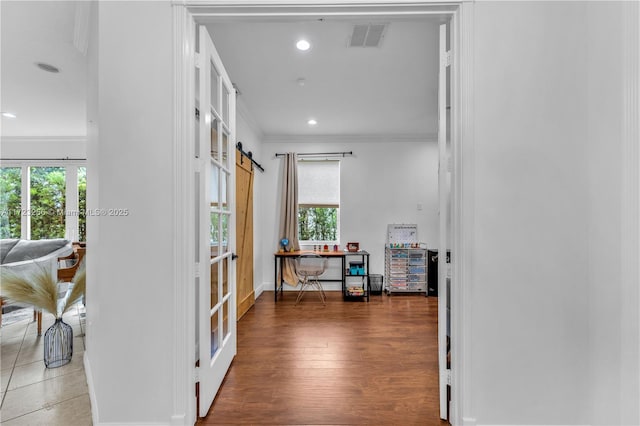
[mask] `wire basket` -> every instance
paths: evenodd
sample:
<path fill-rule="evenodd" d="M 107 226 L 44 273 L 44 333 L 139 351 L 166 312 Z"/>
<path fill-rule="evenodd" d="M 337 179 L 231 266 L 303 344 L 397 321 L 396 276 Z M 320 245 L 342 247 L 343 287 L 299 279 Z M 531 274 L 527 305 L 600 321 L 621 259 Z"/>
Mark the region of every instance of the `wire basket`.
<path fill-rule="evenodd" d="M 378 295 L 382 294 L 383 288 L 383 276 L 379 274 L 370 274 L 369 277 L 369 282 L 370 294 L 374 295 Z"/>

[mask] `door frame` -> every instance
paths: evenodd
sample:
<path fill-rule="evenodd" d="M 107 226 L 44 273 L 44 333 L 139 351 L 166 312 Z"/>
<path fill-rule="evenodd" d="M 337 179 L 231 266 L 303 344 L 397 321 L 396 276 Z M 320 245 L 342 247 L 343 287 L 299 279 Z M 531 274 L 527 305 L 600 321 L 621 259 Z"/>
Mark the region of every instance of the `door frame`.
<path fill-rule="evenodd" d="M 418 1 L 408 0 L 392 5 L 388 0 L 354 0 L 348 6 L 338 0 L 238 0 L 234 1 L 206 0 L 181 0 L 173 3 L 174 99 L 174 170 L 175 176 L 174 197 L 176 201 L 174 211 L 175 242 L 173 328 L 174 351 L 172 425 L 193 425 L 197 417 L 195 402 L 194 383 L 197 378 L 195 363 L 195 292 L 194 241 L 195 200 L 191 190 L 195 171 L 193 163 L 193 144 L 195 120 L 195 55 L 196 21 L 209 20 L 227 20 L 254 18 L 264 20 L 286 17 L 333 16 L 380 16 L 389 15 L 420 16 L 440 14 L 450 15 L 453 57 L 451 86 L 452 116 L 452 164 L 451 199 L 453 237 L 451 250 L 452 280 L 456 289 L 451 298 L 451 378 L 452 388 L 450 422 L 454 424 L 475 424 L 471 410 L 470 392 L 465 392 L 471 385 L 469 375 L 470 365 L 467 347 L 471 337 L 469 322 L 465 322 L 466 295 L 470 292 L 472 261 L 469 255 L 473 247 L 474 187 L 473 183 L 474 161 L 473 138 L 473 2 L 469 0 Z"/>

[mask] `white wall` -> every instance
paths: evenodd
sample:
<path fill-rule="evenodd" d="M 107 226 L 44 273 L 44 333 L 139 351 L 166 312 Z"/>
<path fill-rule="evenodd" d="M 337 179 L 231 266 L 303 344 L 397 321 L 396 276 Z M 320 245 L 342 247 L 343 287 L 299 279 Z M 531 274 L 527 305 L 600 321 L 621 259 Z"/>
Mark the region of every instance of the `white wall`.
<path fill-rule="evenodd" d="M 263 203 L 262 205 L 263 198 L 261 195 L 263 190 L 264 174 L 256 167 L 254 172 L 253 195 L 253 224 L 254 234 L 253 238 L 254 248 L 254 289 L 256 299 L 261 294 L 264 289 L 263 282 L 263 248 L 264 230 L 262 227 Z M 254 120 L 249 111 L 244 106 L 241 96 L 236 99 L 240 107 L 237 108 L 236 131 L 237 140 L 242 142 L 244 151 L 253 153 L 253 158 L 264 167 L 264 160 L 262 150 L 262 133 L 256 125 Z"/>
<path fill-rule="evenodd" d="M 437 142 L 397 141 L 390 140 L 366 142 L 354 142 L 345 137 L 341 142 L 338 136 L 335 142 L 283 142 L 271 141 L 264 144 L 262 154 L 267 171 L 264 175 L 262 190 L 263 209 L 260 222 L 263 233 L 263 244 L 264 280 L 266 288 L 273 289 L 273 253 L 278 249 L 278 216 L 282 160 L 275 157 L 275 153 L 296 152 L 324 152 L 353 151 L 354 155 L 341 159 L 340 245 L 343 250 L 347 242 L 358 241 L 362 250 L 370 252 L 370 273 L 384 274 L 384 247 L 386 240 L 387 225 L 393 223 L 414 223 L 418 225 L 419 239 L 430 247 L 437 247 L 438 227 L 437 171 L 438 151 Z M 331 279 L 339 277 L 339 267 L 333 266 L 326 276 Z M 322 285 L 327 289 L 340 289 L 339 283 Z M 422 204 L 422 210 L 418 210 L 418 204 Z"/>
<path fill-rule="evenodd" d="M 88 197 L 93 208 L 127 208 L 129 216 L 92 218 L 88 228 L 87 335 L 86 361 L 88 380 L 91 384 L 94 420 L 97 424 L 111 423 L 130 424 L 168 424 L 172 410 L 173 332 L 173 229 L 173 107 L 172 6 L 167 2 L 99 2 L 98 56 L 91 63 L 93 91 L 97 90 L 97 104 L 89 108 L 90 116 L 97 117 L 99 132 L 97 139 L 91 134 L 88 152 Z"/>
<path fill-rule="evenodd" d="M 475 247 L 471 248 L 474 261 L 472 297 L 469 304 L 473 333 L 468 355 L 474 364 L 471 378 L 473 413 L 479 424 L 565 424 L 588 423 L 589 319 L 588 230 L 588 175 L 586 153 L 586 45 L 585 8 L 583 3 L 481 2 L 475 8 L 475 176 Z"/>
<path fill-rule="evenodd" d="M 621 119 L 624 91 L 620 81 L 622 16 L 620 4 L 579 2 L 477 2 L 474 7 L 474 147 L 474 247 L 462 247 L 473 263 L 466 293 L 465 329 L 469 340 L 464 356 L 470 363 L 467 392 L 471 403 L 464 413 L 469 424 L 638 424 L 638 288 L 622 287 L 620 273 L 622 197 L 620 187 L 622 165 Z"/>
<path fill-rule="evenodd" d="M 588 62 L 589 69 L 588 80 L 588 143 L 587 147 L 589 174 L 588 180 L 589 196 L 588 212 L 591 226 L 589 230 L 589 248 L 590 337 L 591 370 L 589 386 L 593 393 L 592 413 L 594 424 L 620 424 L 620 394 L 619 353 L 621 334 L 619 303 L 621 270 L 620 233 L 619 225 L 621 196 L 621 170 L 619 162 L 621 157 L 622 84 L 618 74 L 621 66 L 621 45 L 620 32 L 609 27 L 620 17 L 621 10 L 607 5 L 594 3 L 588 7 L 588 41 L 589 45 Z"/>
<path fill-rule="evenodd" d="M 591 363 L 590 370 L 592 424 L 637 424 L 640 420 L 640 401 L 638 367 L 638 307 L 629 309 L 629 300 L 638 301 L 638 285 L 625 287 L 622 277 L 623 258 L 622 235 L 632 230 L 622 228 L 624 175 L 623 107 L 628 88 L 624 87 L 621 70 L 623 66 L 625 51 L 623 16 L 628 11 L 619 3 L 606 3 L 592 2 L 587 6 L 588 40 L 588 109 L 587 113 L 589 186 L 589 322 Z"/>

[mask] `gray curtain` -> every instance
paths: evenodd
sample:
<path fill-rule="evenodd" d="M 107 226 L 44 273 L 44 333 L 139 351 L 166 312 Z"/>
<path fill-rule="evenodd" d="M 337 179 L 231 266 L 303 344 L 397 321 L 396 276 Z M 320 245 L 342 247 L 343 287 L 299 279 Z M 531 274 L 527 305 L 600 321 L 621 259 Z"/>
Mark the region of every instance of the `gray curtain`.
<path fill-rule="evenodd" d="M 297 157 L 296 153 L 287 153 L 284 159 L 281 197 L 281 201 L 278 246 L 279 250 L 281 247 L 280 242 L 283 238 L 287 238 L 289 243 L 285 250 L 299 250 L 298 229 L 298 190 L 297 167 Z M 297 286 L 299 281 L 295 269 L 293 259 L 284 259 L 283 265 L 282 276 L 284 282 L 292 286 Z"/>

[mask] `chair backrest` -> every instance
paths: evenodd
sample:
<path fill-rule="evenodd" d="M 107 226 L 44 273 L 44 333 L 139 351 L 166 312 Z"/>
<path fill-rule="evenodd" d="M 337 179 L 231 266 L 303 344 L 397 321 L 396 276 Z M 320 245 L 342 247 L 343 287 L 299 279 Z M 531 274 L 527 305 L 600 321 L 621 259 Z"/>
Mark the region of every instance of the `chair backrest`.
<path fill-rule="evenodd" d="M 294 260 L 295 269 L 298 274 L 303 275 L 320 275 L 325 272 L 328 263 L 328 259 L 314 254 L 309 254 L 307 255 L 302 255 Z"/>

